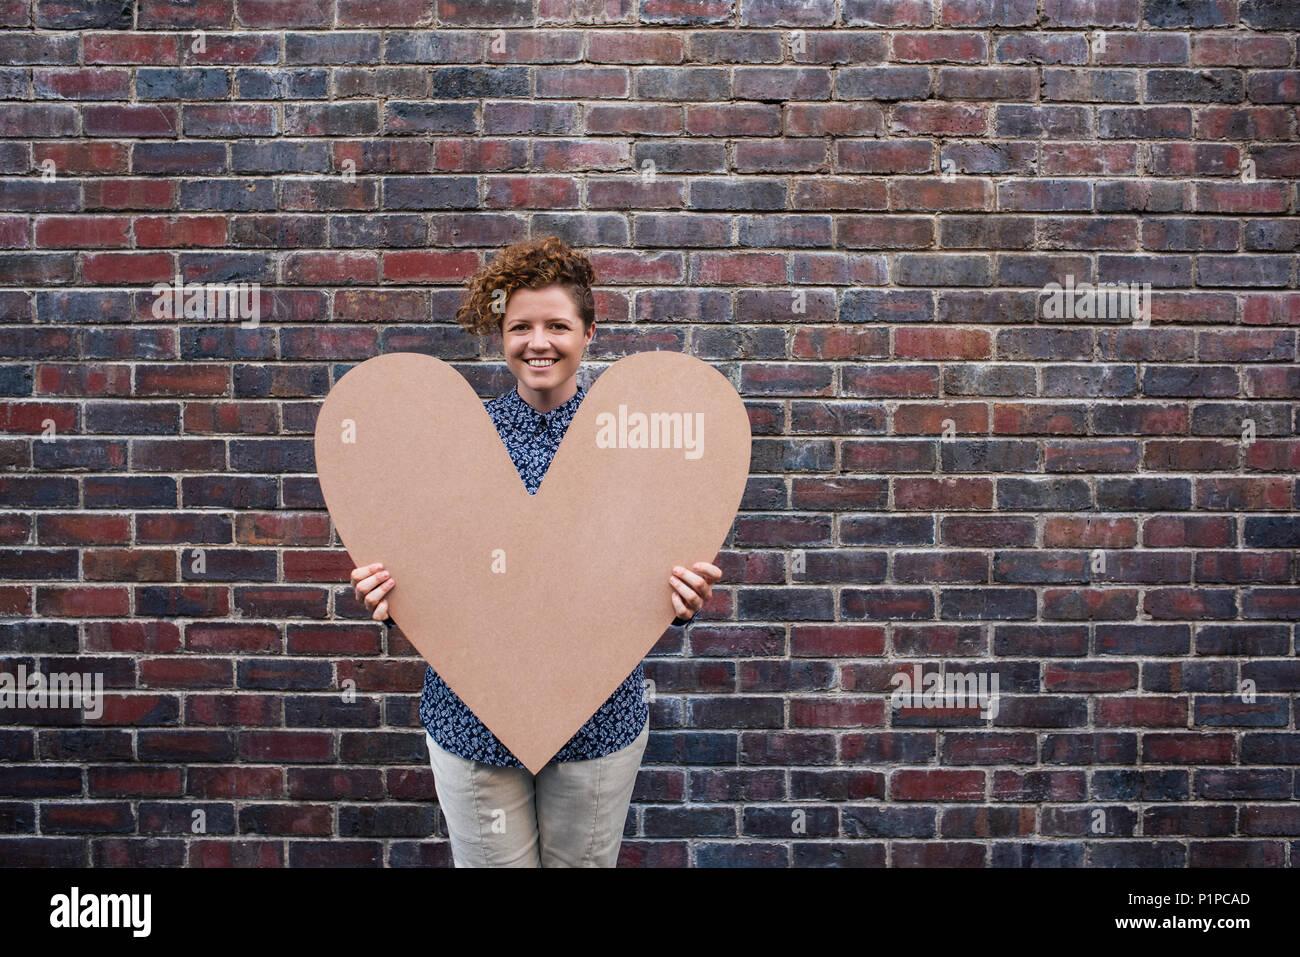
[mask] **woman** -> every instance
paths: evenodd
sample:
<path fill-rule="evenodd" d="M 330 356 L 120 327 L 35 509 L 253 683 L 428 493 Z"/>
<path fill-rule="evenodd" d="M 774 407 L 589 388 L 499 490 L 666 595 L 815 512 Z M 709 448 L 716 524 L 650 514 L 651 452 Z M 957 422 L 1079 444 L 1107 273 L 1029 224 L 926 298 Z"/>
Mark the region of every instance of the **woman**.
<path fill-rule="evenodd" d="M 455 864 L 459 867 L 615 866 L 631 796 L 649 732 L 641 664 L 536 776 L 529 773 L 429 666 L 420 704 L 439 803 L 446 819 Z M 583 352 L 594 336 L 593 270 L 588 259 L 554 236 L 509 246 L 471 279 L 456 319 L 475 335 L 500 334 L 506 363 L 517 380 L 514 390 L 484 403 L 529 493 L 534 495 L 586 391 L 578 386 L 577 375 Z M 685 624 L 703 605 L 722 572 L 709 562 L 696 562 L 692 570 L 675 565 L 668 578 L 676 625 Z M 390 624 L 387 596 L 396 584 L 381 563 L 353 569 L 351 583 L 373 618 Z"/>

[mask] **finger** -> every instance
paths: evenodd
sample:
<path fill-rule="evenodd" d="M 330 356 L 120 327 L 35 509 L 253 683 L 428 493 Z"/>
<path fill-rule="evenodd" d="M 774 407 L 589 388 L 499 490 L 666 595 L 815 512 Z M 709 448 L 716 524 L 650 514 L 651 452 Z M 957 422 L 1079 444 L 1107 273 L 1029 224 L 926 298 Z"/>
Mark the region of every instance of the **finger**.
<path fill-rule="evenodd" d="M 395 582 L 391 579 L 389 579 L 370 591 L 364 599 L 364 603 L 367 608 L 374 609 L 394 586 Z"/>
<path fill-rule="evenodd" d="M 674 566 L 673 571 L 680 578 L 692 586 L 698 592 L 702 586 L 707 584 L 706 580 L 699 575 L 681 566 Z"/>
<path fill-rule="evenodd" d="M 690 572 L 678 566 L 674 570 L 680 573 L 679 577 L 690 585 L 694 591 L 700 598 L 700 606 L 711 596 L 711 582 L 692 572 Z"/>
<path fill-rule="evenodd" d="M 366 594 L 372 591 L 382 583 L 391 580 L 389 571 L 381 570 L 359 582 L 355 587 L 361 594 Z"/>
<path fill-rule="evenodd" d="M 688 601 L 697 594 L 693 588 L 674 575 L 669 577 L 669 583 L 675 590 L 679 594 Z"/>
<path fill-rule="evenodd" d="M 674 606 L 675 616 L 681 618 L 688 618 L 693 617 L 694 612 L 683 604 L 681 600 L 676 593 L 671 593 L 671 598 Z"/>
<path fill-rule="evenodd" d="M 703 598 L 692 588 L 674 576 L 670 578 L 670 583 L 681 595 L 685 599 L 687 607 L 692 608 L 697 608 L 702 607 L 703 602 Z M 695 599 L 699 599 L 699 604 L 695 604 Z"/>
<path fill-rule="evenodd" d="M 720 568 L 708 562 L 696 562 L 693 567 L 706 575 L 711 577 L 714 581 L 720 580 L 722 573 Z"/>
<path fill-rule="evenodd" d="M 351 573 L 351 581 L 354 586 L 365 577 L 374 572 L 382 568 L 382 563 L 375 563 L 370 565 L 362 566 L 353 569 Z"/>
<path fill-rule="evenodd" d="M 384 598 L 376 607 L 372 616 L 373 620 L 382 621 L 388 619 L 388 602 Z"/>

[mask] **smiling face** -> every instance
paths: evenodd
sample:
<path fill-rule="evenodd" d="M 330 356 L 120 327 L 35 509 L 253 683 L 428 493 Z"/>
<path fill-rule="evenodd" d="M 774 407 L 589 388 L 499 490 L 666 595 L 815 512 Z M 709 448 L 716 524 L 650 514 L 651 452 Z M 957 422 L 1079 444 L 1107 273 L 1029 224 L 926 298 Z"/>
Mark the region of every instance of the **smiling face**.
<path fill-rule="evenodd" d="M 503 350 L 507 364 L 516 379 L 519 395 L 538 412 L 548 412 L 572 398 L 577 392 L 577 373 L 585 348 L 594 336 L 595 323 L 584 330 L 576 305 L 561 285 L 550 285 L 539 289 L 519 288 L 510 295 L 501 329 Z"/>

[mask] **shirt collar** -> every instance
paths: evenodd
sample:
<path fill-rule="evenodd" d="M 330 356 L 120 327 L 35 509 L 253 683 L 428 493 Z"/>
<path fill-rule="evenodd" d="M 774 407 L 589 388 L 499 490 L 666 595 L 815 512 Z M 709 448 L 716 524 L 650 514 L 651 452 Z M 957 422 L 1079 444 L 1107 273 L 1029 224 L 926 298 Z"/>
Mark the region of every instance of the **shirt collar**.
<path fill-rule="evenodd" d="M 565 430 L 575 414 L 585 395 L 587 390 L 580 386 L 574 396 L 548 413 L 538 412 L 518 394 L 517 384 L 503 398 L 503 409 L 513 425 L 529 434 L 533 434 L 541 428 Z"/>

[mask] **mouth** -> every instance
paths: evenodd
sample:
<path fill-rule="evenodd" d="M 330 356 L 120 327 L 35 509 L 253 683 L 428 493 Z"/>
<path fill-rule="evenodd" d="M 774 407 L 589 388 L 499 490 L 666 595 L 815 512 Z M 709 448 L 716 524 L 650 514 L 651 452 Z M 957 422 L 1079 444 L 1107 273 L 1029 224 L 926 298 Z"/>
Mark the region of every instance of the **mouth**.
<path fill-rule="evenodd" d="M 553 359 L 530 359 L 525 361 L 530 368 L 543 369 L 553 366 L 557 360 Z"/>

